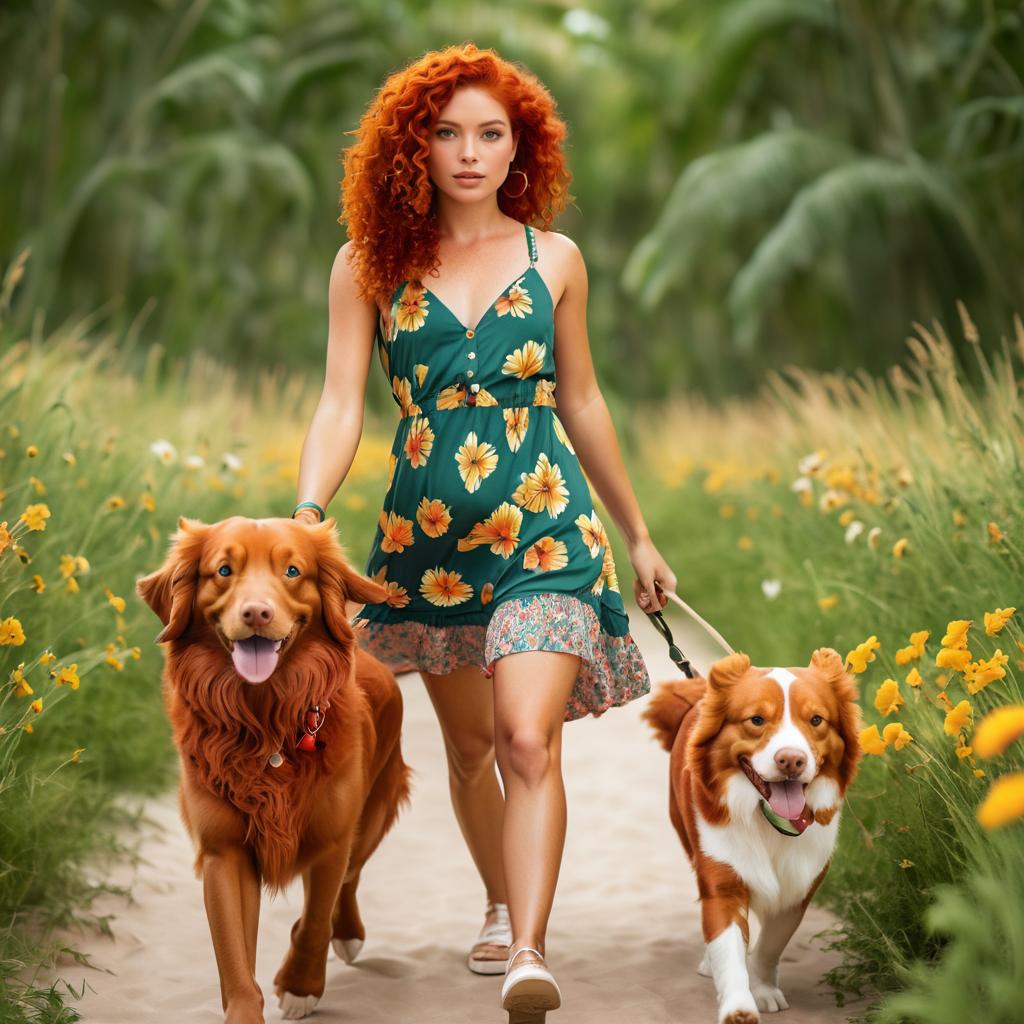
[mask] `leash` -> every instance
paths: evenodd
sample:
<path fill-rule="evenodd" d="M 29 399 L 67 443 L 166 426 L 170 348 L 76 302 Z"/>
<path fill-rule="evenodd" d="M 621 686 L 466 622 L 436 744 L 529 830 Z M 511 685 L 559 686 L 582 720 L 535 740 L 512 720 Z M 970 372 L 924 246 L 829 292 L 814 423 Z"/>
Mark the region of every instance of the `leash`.
<path fill-rule="evenodd" d="M 674 642 L 672 633 L 660 609 L 653 612 L 646 612 L 652 623 L 665 639 L 669 648 L 669 656 L 679 669 L 689 678 L 694 678 L 697 674 L 692 668 L 691 664 L 678 646 Z M 674 591 L 662 590 L 664 594 L 678 605 L 730 654 L 736 653 L 718 632 L 682 600 Z"/>

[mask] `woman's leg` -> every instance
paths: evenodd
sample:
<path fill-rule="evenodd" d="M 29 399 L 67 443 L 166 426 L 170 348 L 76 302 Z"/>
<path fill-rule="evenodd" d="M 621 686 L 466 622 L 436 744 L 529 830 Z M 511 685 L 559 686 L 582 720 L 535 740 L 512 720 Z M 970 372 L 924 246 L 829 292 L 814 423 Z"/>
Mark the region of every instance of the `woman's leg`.
<path fill-rule="evenodd" d="M 451 798 L 456 817 L 472 857 L 484 883 L 489 900 L 496 903 L 507 903 L 501 842 L 504 801 L 495 770 L 493 689 L 491 681 L 474 665 L 465 665 L 444 676 L 425 672 L 421 674 L 439 721 L 447 755 Z"/>
<path fill-rule="evenodd" d="M 506 884 L 514 940 L 512 950 L 528 945 L 542 952 L 563 850 L 566 824 L 566 802 L 561 770 L 561 733 L 566 705 L 579 670 L 580 656 L 563 652 L 527 651 L 503 656 L 494 665 L 495 738 L 497 759 L 506 791 L 503 842 Z"/>

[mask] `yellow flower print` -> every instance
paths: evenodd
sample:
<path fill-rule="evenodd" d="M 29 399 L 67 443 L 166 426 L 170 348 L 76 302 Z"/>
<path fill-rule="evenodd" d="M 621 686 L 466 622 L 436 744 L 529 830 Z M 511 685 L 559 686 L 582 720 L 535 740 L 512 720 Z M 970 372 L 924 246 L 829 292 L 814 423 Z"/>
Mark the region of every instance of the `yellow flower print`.
<path fill-rule="evenodd" d="M 407 546 L 411 546 L 414 542 L 412 527 L 412 521 L 392 512 L 386 513 L 382 510 L 379 517 L 379 524 L 384 536 L 381 542 L 381 549 L 386 552 L 394 552 L 401 553 Z"/>
<path fill-rule="evenodd" d="M 525 554 L 523 564 L 525 569 L 542 572 L 555 570 L 563 568 L 568 564 L 568 555 L 565 543 L 550 536 L 542 538 L 528 549 Z"/>
<path fill-rule="evenodd" d="M 881 646 L 876 636 L 872 635 L 846 655 L 846 661 L 852 673 L 861 673 L 865 671 L 867 664 L 875 660 L 874 652 Z"/>
<path fill-rule="evenodd" d="M 458 551 L 467 551 L 483 545 L 489 545 L 492 553 L 507 559 L 512 555 L 519 542 L 522 523 L 522 513 L 520 509 L 505 500 L 486 520 L 474 524 L 468 536 L 457 540 Z"/>
<path fill-rule="evenodd" d="M 372 578 L 386 588 L 387 594 L 385 601 L 388 606 L 396 608 L 406 607 L 410 600 L 407 590 L 394 581 L 386 581 L 387 566 L 383 566 Z"/>
<path fill-rule="evenodd" d="M 402 294 L 399 298 L 396 316 L 398 329 L 413 332 L 419 330 L 427 318 L 429 302 L 426 297 L 426 289 L 422 286 L 409 282 L 405 287 Z"/>
<path fill-rule="evenodd" d="M 414 469 L 425 465 L 431 452 L 435 436 L 426 416 L 416 416 L 412 421 L 403 449 L 405 455 Z"/>
<path fill-rule="evenodd" d="M 453 570 L 446 570 L 438 567 L 424 571 L 421 581 L 420 590 L 425 599 L 438 606 L 447 607 L 463 603 L 473 595 L 472 585 L 461 581 L 461 574 Z"/>
<path fill-rule="evenodd" d="M 551 464 L 546 453 L 541 453 L 533 472 L 520 474 L 521 482 L 512 495 L 513 500 L 519 505 L 532 512 L 539 512 L 546 509 L 551 518 L 557 518 L 568 504 L 569 492 L 557 464 Z"/>
<path fill-rule="evenodd" d="M 1001 706 L 989 712 L 978 725 L 974 735 L 974 748 L 979 757 L 991 758 L 1004 752 L 1011 744 L 1024 735 L 1024 705 L 1020 704 Z"/>
<path fill-rule="evenodd" d="M 506 438 L 510 451 L 514 452 L 519 450 L 528 428 L 529 420 L 529 407 L 510 407 L 503 409 L 506 431 Z"/>
<path fill-rule="evenodd" d="M 896 664 L 901 666 L 919 658 L 923 656 L 925 643 L 930 635 L 930 631 L 924 630 L 915 632 L 910 635 L 910 643 L 908 646 L 898 649 L 895 654 L 895 658 Z"/>
<path fill-rule="evenodd" d="M 411 383 L 408 378 L 393 376 L 392 381 L 392 391 L 399 403 L 402 417 L 422 413 L 421 408 L 411 400 Z"/>
<path fill-rule="evenodd" d="M 494 587 L 492 582 L 488 581 L 483 586 L 480 591 L 480 597 L 481 605 L 486 605 L 490 603 L 493 597 L 493 591 Z"/>
<path fill-rule="evenodd" d="M 995 636 L 1002 630 L 1006 623 L 1016 610 L 1015 606 L 1003 609 L 998 608 L 993 612 L 984 612 L 984 619 L 985 631 L 988 636 Z"/>
<path fill-rule="evenodd" d="M 946 714 L 944 722 L 944 731 L 949 735 L 955 736 L 969 724 L 973 713 L 971 706 L 967 700 L 962 700 Z"/>
<path fill-rule="evenodd" d="M 522 379 L 526 379 L 540 372 L 543 367 L 546 355 L 546 346 L 533 340 L 528 340 L 523 347 L 517 349 L 511 354 L 506 356 L 502 369 L 503 373 L 516 376 Z"/>
<path fill-rule="evenodd" d="M 876 693 L 874 704 L 875 708 L 882 714 L 887 716 L 896 711 L 899 706 L 903 705 L 904 701 L 899 692 L 898 682 L 888 677 L 879 687 Z"/>
<path fill-rule="evenodd" d="M 606 546 L 602 566 L 602 575 L 611 591 L 619 592 L 619 587 L 615 565 L 612 553 L 610 546 Z"/>
<path fill-rule="evenodd" d="M 556 414 L 552 414 L 553 425 L 556 436 L 563 445 L 568 449 L 570 453 L 575 454 L 575 450 L 565 430 L 564 426 Z M 536 404 L 548 404 L 544 402 L 535 403 Z M 541 382 L 538 382 L 538 390 L 540 387 Z M 553 403 L 553 395 L 552 397 L 552 405 Z"/>
<path fill-rule="evenodd" d="M 523 318 L 532 312 L 532 300 L 527 289 L 520 284 L 524 280 L 525 275 L 515 282 L 510 288 L 495 304 L 495 309 L 499 317 L 509 314 L 514 317 Z"/>
<path fill-rule="evenodd" d="M 541 379 L 536 382 L 533 406 L 546 406 L 554 408 L 557 404 L 554 395 L 556 384 L 554 380 Z"/>
<path fill-rule="evenodd" d="M 580 514 L 574 522 L 580 530 L 584 545 L 589 549 L 592 559 L 597 557 L 602 547 L 607 546 L 608 542 L 606 531 L 596 513 L 594 510 L 589 517 L 585 514 Z"/>
<path fill-rule="evenodd" d="M 460 475 L 467 490 L 472 493 L 478 490 L 482 481 L 494 471 L 500 459 L 495 448 L 487 442 L 478 442 L 476 431 L 470 431 L 463 445 L 459 448 L 454 457 L 458 465 Z"/>
<path fill-rule="evenodd" d="M 393 453 L 389 453 L 388 461 L 389 465 L 386 491 L 389 490 L 392 484 L 397 463 L 397 456 Z"/>
<path fill-rule="evenodd" d="M 439 499 L 430 499 L 423 497 L 417 509 L 416 515 L 417 521 L 424 533 L 433 538 L 439 537 L 446 533 L 452 518 L 450 508 Z"/>
<path fill-rule="evenodd" d="M 421 388 L 430 367 L 425 364 L 416 364 L 414 367 L 414 374 L 418 384 Z"/>
<path fill-rule="evenodd" d="M 464 386 L 456 384 L 447 386 L 439 392 L 437 400 L 437 408 L 441 410 L 448 410 L 458 408 L 466 405 L 468 392 Z M 499 404 L 492 394 L 482 387 L 475 395 L 475 406 L 495 406 Z"/>

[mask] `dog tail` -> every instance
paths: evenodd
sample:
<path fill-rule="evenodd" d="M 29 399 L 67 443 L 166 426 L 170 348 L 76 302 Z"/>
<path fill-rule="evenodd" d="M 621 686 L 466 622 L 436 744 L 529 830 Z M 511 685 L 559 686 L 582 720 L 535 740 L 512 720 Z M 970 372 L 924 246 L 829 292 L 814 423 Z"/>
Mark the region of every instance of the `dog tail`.
<path fill-rule="evenodd" d="M 666 682 L 661 684 L 654 693 L 642 717 L 652 728 L 658 740 L 666 750 L 671 750 L 686 714 L 693 708 L 703 695 L 706 681 L 699 677 Z"/>

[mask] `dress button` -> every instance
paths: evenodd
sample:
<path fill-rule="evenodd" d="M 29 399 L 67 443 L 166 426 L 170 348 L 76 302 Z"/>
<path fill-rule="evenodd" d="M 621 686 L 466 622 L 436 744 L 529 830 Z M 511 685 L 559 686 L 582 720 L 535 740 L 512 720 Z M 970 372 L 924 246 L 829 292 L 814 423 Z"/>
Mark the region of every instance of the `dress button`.
<path fill-rule="evenodd" d="M 475 373 L 471 370 L 467 370 L 466 373 L 466 377 L 469 378 L 473 376 L 474 374 Z"/>
<path fill-rule="evenodd" d="M 466 337 L 470 339 L 474 337 L 474 331 L 471 329 L 467 329 L 466 332 Z"/>
<path fill-rule="evenodd" d="M 475 352 L 470 352 L 466 355 L 468 359 L 474 359 L 476 355 L 476 353 Z"/>
<path fill-rule="evenodd" d="M 471 392 L 475 393 L 479 391 L 480 387 L 480 385 L 475 383 L 473 384 L 472 384 L 470 388 Z"/>

